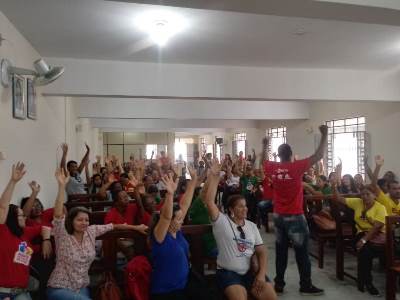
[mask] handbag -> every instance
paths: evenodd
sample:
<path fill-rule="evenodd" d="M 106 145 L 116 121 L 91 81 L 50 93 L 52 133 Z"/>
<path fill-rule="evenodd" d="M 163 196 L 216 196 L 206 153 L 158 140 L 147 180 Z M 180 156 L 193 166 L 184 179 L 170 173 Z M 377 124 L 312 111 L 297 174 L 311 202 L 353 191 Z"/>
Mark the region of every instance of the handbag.
<path fill-rule="evenodd" d="M 121 300 L 122 298 L 121 292 L 116 282 L 111 273 L 112 272 L 106 272 L 105 275 L 105 280 L 98 286 L 97 291 L 95 297 L 96 300 Z"/>

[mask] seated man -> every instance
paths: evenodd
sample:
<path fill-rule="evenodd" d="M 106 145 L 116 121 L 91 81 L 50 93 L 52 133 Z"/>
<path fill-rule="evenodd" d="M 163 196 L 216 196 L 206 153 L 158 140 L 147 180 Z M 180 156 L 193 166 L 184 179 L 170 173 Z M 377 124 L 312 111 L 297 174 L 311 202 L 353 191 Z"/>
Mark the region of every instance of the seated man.
<path fill-rule="evenodd" d="M 89 159 L 90 147 L 85 143 L 86 148 L 86 152 L 79 166 L 76 161 L 71 160 L 65 165 L 66 161 L 68 149 L 68 144 L 62 144 L 62 148 L 63 154 L 61 162 L 61 166 L 64 170 L 68 170 L 69 176 L 70 174 L 70 179 L 66 187 L 66 191 L 68 195 L 81 194 L 86 194 L 84 183 L 80 175 L 87 164 Z"/>
<path fill-rule="evenodd" d="M 137 217 L 138 211 L 138 206 L 134 203 L 129 203 L 129 196 L 125 191 L 121 190 L 113 193 L 113 198 L 114 204 L 112 209 L 106 214 L 105 219 L 105 224 L 125 224 L 130 225 L 129 228 L 137 231 L 141 233 L 146 234 L 148 226 L 142 224 L 138 225 L 134 225 Z M 129 261 L 133 256 L 133 241 L 129 240 L 123 240 L 121 239 L 118 244 L 120 251 L 126 256 Z"/>

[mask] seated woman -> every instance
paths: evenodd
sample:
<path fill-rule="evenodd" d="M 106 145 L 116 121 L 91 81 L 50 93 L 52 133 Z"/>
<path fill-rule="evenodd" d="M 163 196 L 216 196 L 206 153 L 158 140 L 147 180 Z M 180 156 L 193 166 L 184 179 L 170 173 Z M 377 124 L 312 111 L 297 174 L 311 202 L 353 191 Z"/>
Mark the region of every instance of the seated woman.
<path fill-rule="evenodd" d="M 0 244 L 0 264 L 1 268 L 0 275 L 0 299 L 15 299 L 17 296 L 19 300 L 27 300 L 32 299 L 27 291 L 29 278 L 29 267 L 33 252 L 30 243 L 32 240 L 41 234 L 43 239 L 42 249 L 42 253 L 45 258 L 49 257 L 51 253 L 50 230 L 48 227 L 37 226 L 25 227 L 25 217 L 22 210 L 15 205 L 10 203 L 15 186 L 25 174 L 24 163 L 17 163 L 17 166 L 13 165 L 11 177 L 0 199 L 0 238 L 2 242 Z"/>
<path fill-rule="evenodd" d="M 340 197 L 337 190 L 335 191 L 336 195 L 333 199 L 345 205 L 354 210 L 354 219 L 357 229 L 357 236 L 355 241 L 358 254 L 358 268 L 357 272 L 358 284 L 358 289 L 363 293 L 366 286 L 367 291 L 372 295 L 378 296 L 379 292 L 374 286 L 372 282 L 372 276 L 371 272 L 372 268 L 372 259 L 384 253 L 382 253 L 383 248 L 375 246 L 384 242 L 385 218 L 387 215 L 385 207 L 376 201 L 375 188 L 370 185 L 366 185 L 361 189 L 360 196 L 362 198 L 346 198 Z"/>
<path fill-rule="evenodd" d="M 349 174 L 345 174 L 342 178 L 342 183 L 338 188 L 339 192 L 342 194 L 357 194 L 360 192 L 357 188 L 353 177 Z"/>
<path fill-rule="evenodd" d="M 267 255 L 264 244 L 257 227 L 255 224 L 247 220 L 247 210 L 246 201 L 242 195 L 231 195 L 227 202 L 228 213 L 224 214 L 220 212 L 214 201 L 219 180 L 219 176 L 220 166 L 217 161 L 213 161 L 211 166 L 210 173 L 206 181 L 207 191 L 204 201 L 207 207 L 213 227 L 213 232 L 217 242 L 218 251 L 217 266 L 217 283 L 228 299 L 247 299 L 247 293 L 249 292 L 257 299 L 276 299 L 276 295 L 273 287 L 266 276 Z M 251 263 L 254 253 L 257 260 L 258 270 L 251 270 Z"/>
<path fill-rule="evenodd" d="M 166 199 L 159 216 L 155 221 L 150 237 L 151 250 L 153 261 L 153 267 L 151 279 L 151 299 L 156 300 L 163 299 L 171 300 L 194 299 L 187 295 L 186 289 L 189 275 L 189 246 L 181 231 L 182 224 L 191 203 L 196 183 L 197 176 L 194 170 L 190 169 L 190 174 L 192 179 L 189 183 L 180 205 L 173 203 L 173 198 L 179 181 L 174 181 L 172 175 L 166 175 L 162 179 L 167 191 Z"/>
<path fill-rule="evenodd" d="M 56 172 L 56 177 L 58 184 L 58 192 L 54 208 L 53 232 L 56 245 L 56 253 L 57 259 L 56 266 L 49 279 L 47 293 L 47 297 L 52 300 L 85 300 L 90 299 L 90 295 L 88 287 L 89 283 L 89 268 L 95 257 L 95 238 L 113 229 L 132 229 L 127 225 L 123 224 L 115 225 L 111 224 L 103 225 L 89 225 L 89 216 L 90 212 L 84 207 L 75 207 L 69 211 L 67 217 L 64 216 L 63 207 L 65 192 L 65 186 L 69 179 L 64 170 L 58 169 Z"/>

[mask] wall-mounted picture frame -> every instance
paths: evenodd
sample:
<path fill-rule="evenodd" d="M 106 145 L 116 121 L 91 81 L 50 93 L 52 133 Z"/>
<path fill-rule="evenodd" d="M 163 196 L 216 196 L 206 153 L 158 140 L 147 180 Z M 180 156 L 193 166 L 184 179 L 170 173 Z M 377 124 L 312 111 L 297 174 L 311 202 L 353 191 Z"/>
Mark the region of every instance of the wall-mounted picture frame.
<path fill-rule="evenodd" d="M 28 78 L 27 81 L 27 98 L 26 96 L 27 102 L 27 116 L 29 119 L 36 120 L 37 116 L 37 110 L 36 95 L 36 91 L 32 79 Z"/>
<path fill-rule="evenodd" d="M 25 92 L 24 94 L 25 88 L 25 81 L 24 77 L 17 75 L 13 75 L 12 80 L 12 91 L 13 113 L 13 117 L 17 119 L 22 119 L 20 120 L 26 119 L 26 113 Z"/>

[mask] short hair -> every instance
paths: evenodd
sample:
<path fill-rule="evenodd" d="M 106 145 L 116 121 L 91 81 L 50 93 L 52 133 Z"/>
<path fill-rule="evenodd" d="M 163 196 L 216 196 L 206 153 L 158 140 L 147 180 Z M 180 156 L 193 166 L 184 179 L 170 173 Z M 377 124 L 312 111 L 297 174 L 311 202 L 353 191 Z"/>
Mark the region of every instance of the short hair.
<path fill-rule="evenodd" d="M 78 164 L 76 161 L 72 160 L 71 160 L 69 162 L 68 160 L 67 166 L 67 170 L 73 163 Z"/>
<path fill-rule="evenodd" d="M 154 193 L 158 193 L 159 191 L 157 186 L 155 185 L 150 185 L 147 190 L 147 193 L 151 194 Z"/>
<path fill-rule="evenodd" d="M 20 237 L 23 235 L 24 231 L 24 230 L 18 223 L 18 206 L 13 204 L 9 204 L 9 208 L 5 224 L 11 233 L 15 236 Z"/>
<path fill-rule="evenodd" d="M 127 173 L 122 173 L 121 175 L 120 173 L 120 178 L 124 178 L 129 179 L 129 177 Z"/>
<path fill-rule="evenodd" d="M 388 182 L 388 188 L 391 188 L 391 185 L 394 184 L 399 184 L 399 182 L 395 180 Z"/>
<path fill-rule="evenodd" d="M 374 186 L 370 184 L 366 184 L 368 185 L 364 185 L 360 188 L 360 192 L 364 191 L 365 190 L 366 190 L 370 192 L 375 195 L 375 193 L 376 191 Z"/>
<path fill-rule="evenodd" d="M 26 203 L 29 199 L 31 197 L 25 197 L 21 199 L 20 208 L 23 209 L 23 208 L 26 204 Z M 38 201 L 43 211 L 44 207 L 43 204 L 41 202 L 37 197 L 35 200 L 36 201 Z M 27 217 L 29 217 L 28 215 Z"/>
<path fill-rule="evenodd" d="M 281 144 L 278 148 L 278 156 L 286 160 L 290 159 L 290 158 L 292 155 L 293 154 L 290 145 L 286 144 Z"/>
<path fill-rule="evenodd" d="M 238 201 L 243 200 L 245 200 L 244 196 L 243 196 L 239 194 L 235 194 L 230 196 L 229 196 L 227 200 L 227 207 L 228 209 L 231 208 L 233 209 L 235 205 L 236 205 Z"/>
<path fill-rule="evenodd" d="M 75 207 L 69 210 L 67 216 L 65 220 L 65 228 L 67 232 L 71 235 L 73 234 L 74 230 L 73 226 L 73 222 L 76 217 L 79 213 L 84 213 L 88 215 L 90 218 L 90 212 L 86 207 L 78 206 L 80 207 Z"/>

